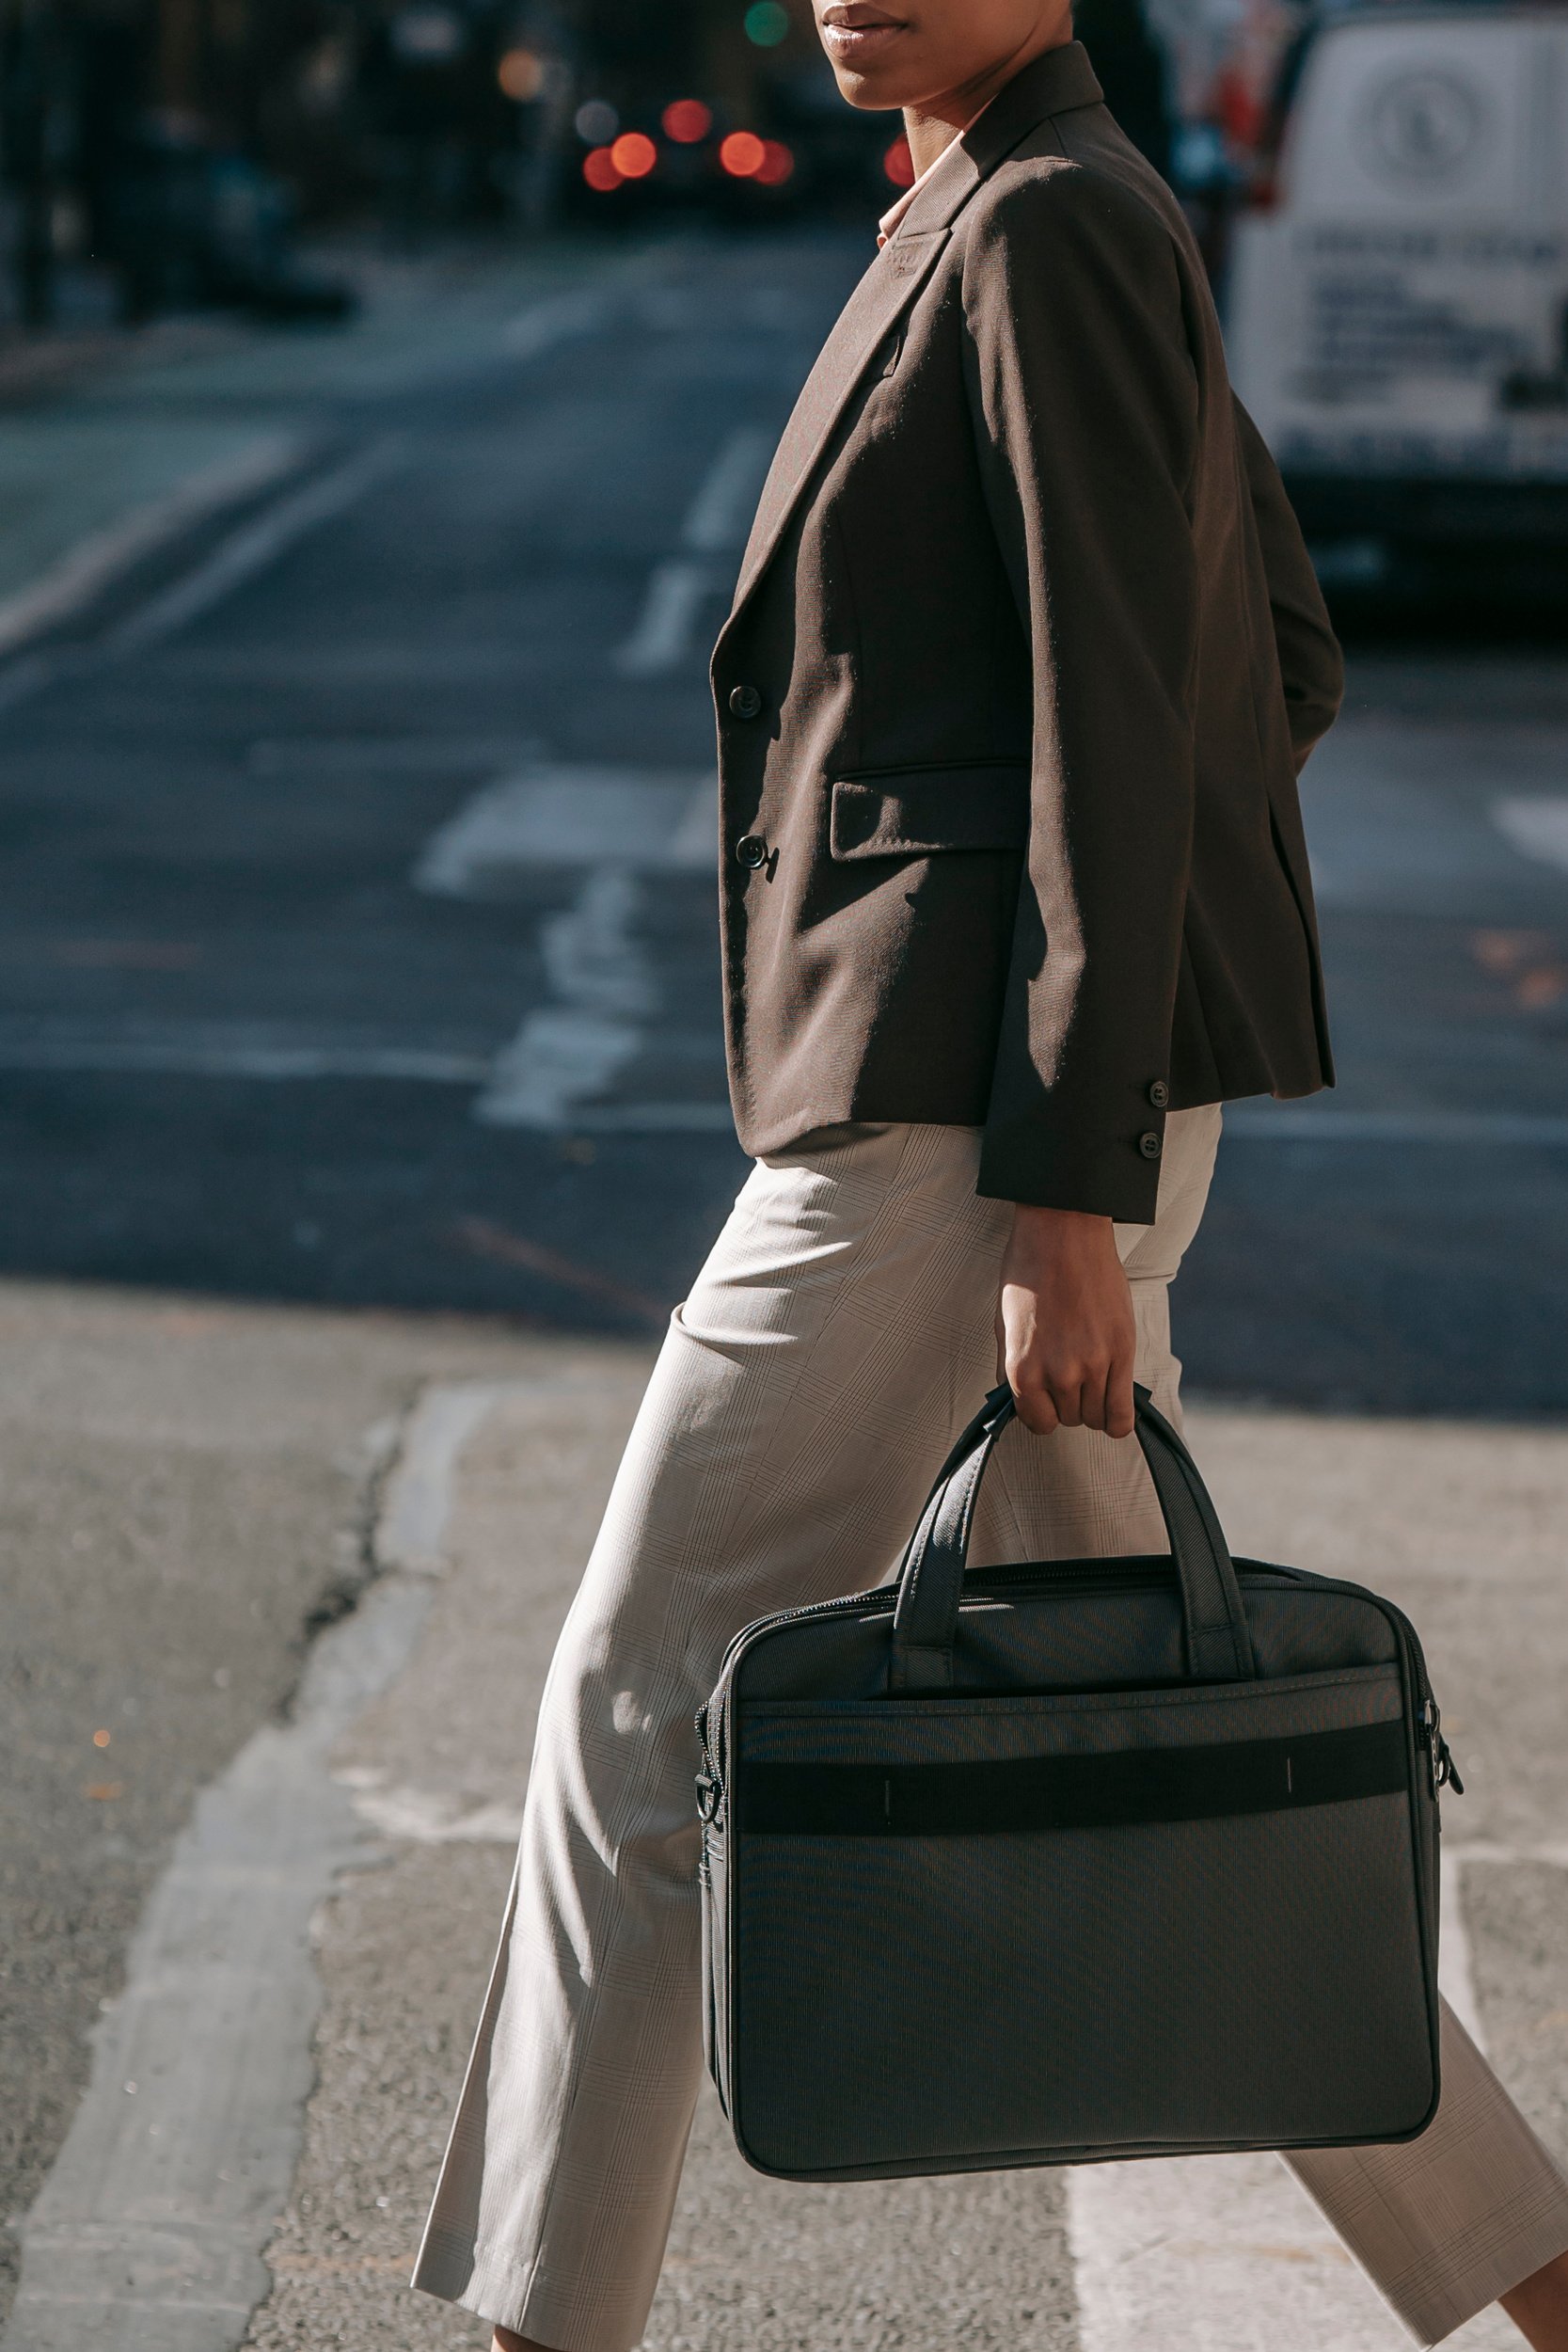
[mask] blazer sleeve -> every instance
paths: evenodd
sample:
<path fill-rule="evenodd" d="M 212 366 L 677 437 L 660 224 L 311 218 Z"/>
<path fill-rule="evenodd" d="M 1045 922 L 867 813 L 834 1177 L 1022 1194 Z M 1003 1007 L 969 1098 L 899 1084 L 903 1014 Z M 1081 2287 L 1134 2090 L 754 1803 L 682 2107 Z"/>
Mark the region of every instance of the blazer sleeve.
<path fill-rule="evenodd" d="M 963 268 L 970 400 L 986 501 L 1031 656 L 1034 691 L 1031 826 L 980 1162 L 980 1194 L 1147 1223 L 1154 1219 L 1171 1034 L 1191 860 L 1198 595 L 1189 491 L 1198 453 L 1199 400 L 1174 242 L 1153 209 L 1118 183 L 1063 161 L 994 192 L 971 226 Z"/>
<path fill-rule="evenodd" d="M 1239 400 L 1233 401 L 1238 439 L 1265 570 L 1280 672 L 1298 775 L 1314 747 L 1335 721 L 1342 700 L 1344 677 L 1342 658 L 1301 531 L 1274 460 L 1256 424 Z"/>

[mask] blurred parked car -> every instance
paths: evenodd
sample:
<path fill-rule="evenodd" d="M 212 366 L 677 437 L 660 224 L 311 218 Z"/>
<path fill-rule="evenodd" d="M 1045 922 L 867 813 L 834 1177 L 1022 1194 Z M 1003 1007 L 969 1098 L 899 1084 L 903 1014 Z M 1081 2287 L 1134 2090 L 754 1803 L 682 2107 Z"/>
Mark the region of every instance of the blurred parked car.
<path fill-rule="evenodd" d="M 277 319 L 341 320 L 355 308 L 349 287 L 319 274 L 299 261 L 293 250 L 293 205 L 282 182 L 242 153 L 210 146 L 198 135 L 154 117 L 143 122 L 103 202 L 113 225 L 114 249 L 126 277 L 128 315 L 142 318 L 161 310 L 210 305 L 245 309 Z"/>
<path fill-rule="evenodd" d="M 652 215 L 690 211 L 745 225 L 804 211 L 835 212 L 870 224 L 914 174 L 898 117 L 857 115 L 845 107 L 824 65 L 822 71 L 776 75 L 754 91 L 744 112 L 716 97 L 646 95 L 618 105 L 597 96 L 585 100 L 574 116 L 578 152 L 570 200 L 578 215 L 609 227 L 644 222 Z"/>
<path fill-rule="evenodd" d="M 1568 549 L 1568 10 L 1548 6 L 1407 6 L 1385 0 L 1320 24 L 1291 64 L 1275 183 L 1235 231 L 1227 305 L 1228 342 L 1236 385 L 1280 461 L 1309 537 L 1393 549 L 1519 543 Z"/>

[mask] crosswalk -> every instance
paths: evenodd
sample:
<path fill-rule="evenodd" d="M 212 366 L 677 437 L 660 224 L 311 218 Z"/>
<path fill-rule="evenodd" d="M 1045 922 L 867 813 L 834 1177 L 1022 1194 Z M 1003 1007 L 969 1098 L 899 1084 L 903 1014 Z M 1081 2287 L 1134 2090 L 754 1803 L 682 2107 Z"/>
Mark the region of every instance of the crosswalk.
<path fill-rule="evenodd" d="M 1507 918 L 1523 905 L 1564 911 L 1559 872 L 1568 867 L 1568 797 L 1560 788 L 1568 768 L 1568 726 L 1557 722 L 1471 722 L 1465 725 L 1353 714 L 1341 720 L 1314 755 L 1303 781 L 1303 797 L 1316 896 L 1324 909 L 1415 914 L 1481 922 Z"/>
<path fill-rule="evenodd" d="M 524 1010 L 509 1039 L 440 1041 L 274 1022 L 125 1019 L 107 1025 L 55 1015 L 0 1019 L 0 1070 L 229 1078 L 256 1082 L 385 1081 L 467 1089 L 471 1115 L 483 1124 L 541 1131 L 721 1133 L 729 1129 L 715 1000 L 692 999 L 661 966 L 648 935 L 656 894 L 679 885 L 708 899 L 717 853 L 717 783 L 711 769 L 552 760 L 536 748 L 475 739 L 471 744 L 377 741 L 372 757 L 390 773 L 432 759 L 482 780 L 419 850 L 409 880 L 420 895 L 478 902 L 536 897 L 541 879 L 571 893 L 539 922 L 538 942 L 547 993 Z M 1475 730 L 1417 781 L 1422 747 L 1351 723 L 1310 774 L 1308 814 L 1319 889 L 1327 909 L 1476 907 L 1493 886 L 1517 892 L 1527 859 L 1558 902 L 1568 860 L 1568 795 L 1489 791 L 1492 778 L 1543 773 L 1544 749 L 1514 727 L 1500 743 Z M 1227 1123 L 1235 1138 L 1276 1144 L 1568 1150 L 1568 1120 L 1558 1111 L 1413 1103 L 1370 1107 L 1333 1104 L 1236 1105 Z M 722 451 L 687 521 L 693 540 L 718 539 L 762 450 L 743 434 Z M 351 771 L 369 755 L 356 743 L 267 742 L 254 747 L 258 775 Z M 691 1091 L 626 1096 L 622 1084 L 645 1052 L 673 1040 L 693 1073 Z"/>
<path fill-rule="evenodd" d="M 527 1011 L 514 1039 L 500 1049 L 472 1108 L 482 1124 L 549 1130 L 606 1128 L 675 1132 L 728 1129 L 731 1116 L 721 1088 L 695 1099 L 635 1104 L 604 1100 L 670 1018 L 669 988 L 646 943 L 644 920 L 652 879 L 701 875 L 707 889 L 716 859 L 717 788 L 712 773 L 537 763 L 484 787 L 428 844 L 414 871 L 417 887 L 455 898 L 503 897 L 543 872 L 581 871 L 576 897 L 541 926 L 540 944 L 549 995 Z"/>
<path fill-rule="evenodd" d="M 701 484 L 679 532 L 681 552 L 656 564 L 649 577 L 643 606 L 634 632 L 614 655 L 614 665 L 623 677 L 649 679 L 676 673 L 704 650 L 714 630 L 701 626 L 707 619 L 717 620 L 718 601 L 732 584 L 736 556 L 743 542 L 771 454 L 772 436 L 757 428 L 742 426 L 728 436 Z"/>
<path fill-rule="evenodd" d="M 1568 795 L 1507 796 L 1493 803 L 1493 818 L 1507 841 L 1525 857 L 1568 869 Z"/>

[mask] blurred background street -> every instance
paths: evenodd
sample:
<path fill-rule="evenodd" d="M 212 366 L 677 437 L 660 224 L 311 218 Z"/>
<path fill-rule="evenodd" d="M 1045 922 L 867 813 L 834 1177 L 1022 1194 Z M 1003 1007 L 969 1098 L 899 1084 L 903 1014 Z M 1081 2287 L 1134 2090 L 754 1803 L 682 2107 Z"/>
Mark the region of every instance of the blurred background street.
<path fill-rule="evenodd" d="M 711 726 L 704 668 L 773 437 L 866 247 L 863 232 L 804 224 L 736 238 L 675 228 L 622 245 L 396 270 L 360 325 L 121 368 L 8 418 L 6 437 L 24 539 L 131 475 L 196 511 L 0 667 L 6 945 L 0 969 L 0 1263 L 13 1271 L 252 1296 L 486 1311 L 605 1333 L 653 1329 L 680 1293 L 741 1172 L 726 1110 L 712 907 Z M 1399 634 L 1353 615 L 1348 711 L 1306 782 L 1342 1074 L 1323 1103 L 1234 1109 L 1212 1214 L 1183 1281 L 1181 1332 L 1193 1377 L 1210 1391 L 1382 1410 L 1540 1412 L 1568 1404 L 1568 1128 L 1561 1082 L 1568 1034 L 1568 670 L 1535 614 L 1511 644 L 1484 601 L 1449 599 Z"/>
<path fill-rule="evenodd" d="M 85 2296 L 120 2349 L 454 2339 L 447 2317 L 397 2300 L 500 1902 L 537 1681 L 648 1356 L 744 1174 L 726 1104 L 713 902 L 713 748 L 705 669 L 776 434 L 910 165 L 895 124 L 841 110 L 800 6 L 491 0 L 0 0 L 0 1518 L 7 1605 L 0 2323 L 25 2234 L 30 2280 L 7 2352 L 55 2352 Z M 1237 375 L 1286 466 L 1350 652 L 1347 712 L 1304 780 L 1341 1083 L 1312 1104 L 1233 1106 L 1210 1215 L 1176 1293 L 1177 1341 L 1237 1538 L 1394 1589 L 1432 1633 L 1474 1779 L 1455 1982 L 1548 2137 L 1568 2113 L 1560 1690 L 1568 1655 L 1561 1524 L 1568 1499 L 1568 13 L 1478 0 L 1422 51 L 1419 10 L 1083 0 L 1079 24 L 1127 126 L 1180 187 L 1223 294 Z M 706 2130 L 651 2345 L 1005 2343 L 1070 2352 L 1265 2346 L 1384 2344 L 1325 2247 L 1251 2174 L 1172 2210 L 1072 2202 L 1059 2180 L 826 2200 L 739 2185 Z M 278 1902 L 202 1940 L 177 1901 L 229 1840 L 264 1842 Z M 155 1979 L 214 2024 L 207 2092 L 159 2091 Z M 1127 2233 L 1200 2251 L 1124 2300 Z M 151 2134 L 188 2142 L 187 2172 L 138 2194 Z M 1490 1643 L 1506 1608 L 1532 1661 L 1506 1681 Z M 372 1836 L 387 1869 L 315 1910 Z M 877 2231 L 913 2233 L 926 2266 L 904 2276 Z M 244 1811 L 265 1785 L 293 1791 L 284 1823 Z"/>

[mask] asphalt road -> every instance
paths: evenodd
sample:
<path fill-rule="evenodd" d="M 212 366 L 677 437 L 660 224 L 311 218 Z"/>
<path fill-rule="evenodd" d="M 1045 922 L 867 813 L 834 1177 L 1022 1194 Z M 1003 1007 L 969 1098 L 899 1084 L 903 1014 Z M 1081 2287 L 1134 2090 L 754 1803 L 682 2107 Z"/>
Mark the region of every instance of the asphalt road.
<path fill-rule="evenodd" d="M 187 534 L 1 673 L 0 1270 L 225 1295 L 482 1311 L 551 1327 L 631 1334 L 656 1327 L 697 1264 L 743 1169 L 724 1116 L 714 939 L 705 662 L 771 437 L 863 255 L 837 236 L 667 246 L 545 324 L 498 324 L 446 356 L 424 345 L 417 313 L 344 383 L 270 346 L 120 380 L 88 404 L 94 430 L 133 429 L 150 405 L 210 437 L 217 424 L 305 436 L 309 462 L 218 527 Z M 1213 1393 L 1361 1409 L 1534 1414 L 1568 1405 L 1568 1104 L 1567 660 L 1453 641 L 1356 658 L 1348 719 L 1307 780 L 1342 1060 L 1340 1094 L 1304 1114 L 1250 1106 L 1231 1122 L 1212 1216 L 1179 1293 L 1180 1339 L 1195 1384 Z"/>

